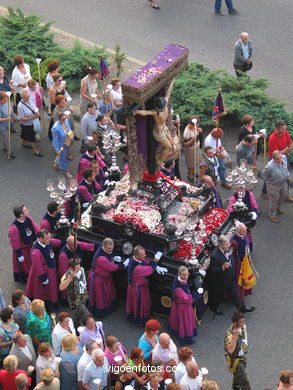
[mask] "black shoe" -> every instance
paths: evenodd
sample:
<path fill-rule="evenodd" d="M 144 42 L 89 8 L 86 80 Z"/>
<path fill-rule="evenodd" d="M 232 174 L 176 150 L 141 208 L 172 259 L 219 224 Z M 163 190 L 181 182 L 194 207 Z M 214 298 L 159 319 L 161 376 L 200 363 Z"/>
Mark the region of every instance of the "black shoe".
<path fill-rule="evenodd" d="M 220 11 L 216 11 L 215 14 L 216 15 L 221 16 L 225 16 L 225 14 Z"/>
<path fill-rule="evenodd" d="M 74 140 L 80 140 L 82 138 L 77 137 L 74 133 Z"/>
<path fill-rule="evenodd" d="M 44 157 L 44 155 L 40 152 L 36 153 L 34 153 L 32 154 L 38 157 Z"/>
<path fill-rule="evenodd" d="M 213 319 L 213 321 L 216 315 L 222 316 L 223 314 L 224 316 L 224 312 L 219 309 L 218 309 L 214 311 Z"/>
<path fill-rule="evenodd" d="M 252 312 L 256 309 L 255 308 L 254 306 L 248 307 L 250 306 L 244 306 L 239 310 L 243 313 L 250 312 Z"/>
<path fill-rule="evenodd" d="M 231 14 L 238 14 L 238 10 L 234 9 L 233 10 L 229 10 L 228 13 Z"/>
<path fill-rule="evenodd" d="M 10 153 L 10 159 L 14 159 L 17 157 L 12 153 Z M 7 156 L 8 156 L 8 155 L 7 154 Z"/>

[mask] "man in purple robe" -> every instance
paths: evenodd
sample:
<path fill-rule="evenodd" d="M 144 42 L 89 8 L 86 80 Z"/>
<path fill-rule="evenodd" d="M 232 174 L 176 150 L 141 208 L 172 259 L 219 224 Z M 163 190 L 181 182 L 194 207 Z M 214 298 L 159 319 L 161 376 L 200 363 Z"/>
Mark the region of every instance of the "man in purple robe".
<path fill-rule="evenodd" d="M 35 299 L 40 299 L 45 301 L 47 311 L 52 311 L 52 309 L 58 309 L 58 296 L 57 273 L 55 256 L 52 247 L 61 247 L 62 241 L 57 239 L 51 238 L 51 233 L 45 229 L 41 229 L 37 235 L 37 240 L 32 249 L 31 256 L 32 265 L 30 269 L 26 289 L 26 296 L 32 300 Z"/>
<path fill-rule="evenodd" d="M 54 202 L 50 202 L 47 206 L 47 211 L 43 218 L 40 222 L 40 228 L 48 230 L 52 234 L 56 225 L 61 216 L 60 209 L 61 207 L 57 202 L 53 201 Z"/>
<path fill-rule="evenodd" d="M 170 332 L 176 335 L 179 339 L 180 345 L 193 344 L 195 343 L 195 337 L 197 333 L 195 317 L 192 304 L 193 304 L 194 300 L 189 288 L 188 282 L 189 272 L 186 266 L 180 266 L 178 269 L 178 274 L 174 281 L 172 286 L 173 298 L 173 302 L 169 319 L 169 324 L 168 324 Z"/>
<path fill-rule="evenodd" d="M 114 242 L 111 238 L 105 238 L 102 243 L 102 244 L 97 250 L 94 256 L 88 277 L 89 299 L 89 309 L 96 317 L 102 317 L 112 312 L 116 305 L 117 301 L 117 296 L 115 287 L 112 278 L 111 273 L 120 270 L 125 269 L 129 263 L 129 259 L 125 260 L 122 264 L 120 256 L 113 256 Z M 114 264 L 114 260 L 120 263 L 121 264 Z"/>
<path fill-rule="evenodd" d="M 90 169 L 85 169 L 83 173 L 83 178 L 80 182 L 78 186 L 78 196 L 80 203 L 83 208 L 86 208 L 91 201 L 93 200 L 94 196 L 95 195 L 99 193 L 102 189 L 99 184 L 95 181 L 95 174 L 93 170 L 89 168 Z"/>
<path fill-rule="evenodd" d="M 143 326 L 148 319 L 151 311 L 151 303 L 149 289 L 149 284 L 147 278 L 149 276 L 155 271 L 160 274 L 164 275 L 164 273 L 168 271 L 167 268 L 161 267 L 156 264 L 161 256 L 161 252 L 156 253 L 154 260 L 147 260 L 145 249 L 139 245 L 134 248 L 128 268 L 128 284 L 126 308 L 127 319 L 132 320 Z"/>
<path fill-rule="evenodd" d="M 90 167 L 90 163 L 93 159 L 94 160 L 98 161 L 101 168 L 103 169 L 107 169 L 107 167 L 105 163 L 97 154 L 97 147 L 94 143 L 90 143 L 88 146 L 87 151 L 81 156 L 78 167 L 78 171 L 76 179 L 78 183 L 82 180 L 84 170 Z"/>
<path fill-rule="evenodd" d="M 20 281 L 25 282 L 27 279 L 31 265 L 31 249 L 37 237 L 37 233 L 38 233 L 40 229 L 36 223 L 29 215 L 29 210 L 23 205 L 14 207 L 13 212 L 16 219 L 14 220 L 9 229 L 9 237 L 11 246 L 13 250 L 13 272 L 15 281 Z"/>
<path fill-rule="evenodd" d="M 74 236 L 69 236 L 66 241 L 66 243 L 61 249 L 58 256 L 58 278 L 60 281 L 62 277 L 68 270 L 68 260 L 74 257 L 78 257 L 80 260 L 81 266 L 83 266 L 83 250 L 93 252 L 95 247 L 95 243 L 90 243 L 78 241 L 76 243 L 76 249 L 74 246 Z M 63 304 L 67 300 L 68 296 L 66 289 L 59 294 Z"/>
<path fill-rule="evenodd" d="M 239 286 L 238 283 L 242 262 L 245 256 L 247 249 L 249 252 L 249 240 L 247 232 L 247 228 L 244 223 L 238 222 L 236 225 L 236 233 L 232 236 L 231 241 L 231 248 L 233 249 L 234 265 L 235 276 L 236 290 L 242 302 L 243 302 L 245 295 L 252 295 L 252 288 L 246 290 Z"/>

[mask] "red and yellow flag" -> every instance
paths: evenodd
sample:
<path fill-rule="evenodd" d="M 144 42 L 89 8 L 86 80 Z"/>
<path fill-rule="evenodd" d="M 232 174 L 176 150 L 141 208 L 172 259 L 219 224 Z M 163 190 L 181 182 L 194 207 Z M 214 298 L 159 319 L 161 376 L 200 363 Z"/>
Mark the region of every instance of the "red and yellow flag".
<path fill-rule="evenodd" d="M 255 286 L 256 284 L 256 277 L 254 273 L 249 254 L 248 249 L 246 249 L 246 252 L 244 257 L 242 263 L 238 280 L 238 285 L 244 289 L 246 290 L 251 288 Z"/>

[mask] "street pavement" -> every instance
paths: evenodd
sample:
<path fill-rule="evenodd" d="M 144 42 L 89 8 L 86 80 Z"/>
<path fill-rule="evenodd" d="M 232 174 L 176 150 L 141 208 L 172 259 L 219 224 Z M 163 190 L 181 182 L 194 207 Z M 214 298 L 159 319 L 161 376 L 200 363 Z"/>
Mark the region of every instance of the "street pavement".
<path fill-rule="evenodd" d="M 34 11 L 50 20 L 56 20 L 56 26 L 111 47 L 118 43 L 122 43 L 123 50 L 128 54 L 147 61 L 165 45 L 171 41 L 184 44 L 191 49 L 191 58 L 213 67 L 226 67 L 232 71 L 232 46 L 238 34 L 244 29 L 251 33 L 256 53 L 255 67 L 252 73 L 253 77 L 264 75 L 272 80 L 276 94 L 289 99 L 292 93 L 286 80 L 292 78 L 289 50 L 284 50 L 291 40 L 281 31 L 290 31 L 289 22 L 292 11 L 289 1 L 284 1 L 235 2 L 235 6 L 240 9 L 241 15 L 217 18 L 213 15 L 212 2 L 186 1 L 178 3 L 172 0 L 160 0 L 162 11 L 153 11 L 145 0 L 119 2 L 119 12 L 115 1 L 99 2 L 85 0 L 81 2 L 63 0 L 61 8 L 59 1 L 51 0 L 50 5 L 43 1 L 26 0 L 20 7 L 27 13 Z M 249 349 L 247 370 L 253 389 L 276 388 L 279 370 L 292 367 L 293 355 L 293 313 L 292 282 L 293 278 L 292 255 L 292 206 L 288 203 L 284 204 L 285 215 L 281 216 L 281 224 L 272 224 L 266 216 L 266 202 L 260 197 L 261 179 L 255 192 L 262 213 L 253 232 L 255 243 L 253 256 L 260 278 L 252 296 L 246 299 L 247 305 L 256 305 L 256 311 L 247 315 Z M 44 159 L 32 156 L 30 150 L 20 147 L 19 133 L 12 136 L 13 146 L 17 159 L 9 161 L 0 153 L 0 198 L 1 210 L 0 251 L 1 255 L 0 272 L 0 286 L 5 293 L 7 303 L 10 303 L 10 292 L 15 288 L 26 286 L 13 283 L 11 253 L 7 232 L 13 219 L 12 209 L 14 205 L 24 203 L 31 211 L 31 215 L 36 221 L 40 220 L 50 199 L 46 190 L 46 179 L 51 178 L 57 179 L 59 173 L 53 170 L 54 155 L 51 144 L 45 139 L 40 145 L 40 149 L 45 155 Z M 212 314 L 208 313 L 198 330 L 197 340 L 193 349 L 199 364 L 209 369 L 209 378 L 218 380 L 221 390 L 231 389 L 232 376 L 227 371 L 223 351 L 224 332 L 230 324 L 229 318 L 234 307 L 226 302 L 223 306 L 225 315 L 212 321 Z M 118 310 L 103 321 L 106 333 L 118 336 L 128 350 L 134 347 L 143 330 L 127 323 L 124 318 L 125 308 L 123 303 Z M 233 153 L 238 134 L 228 133 L 225 142 L 228 150 Z M 79 142 L 74 143 L 74 161 L 70 163 L 71 170 L 75 172 L 79 155 Z M 220 190 L 224 201 L 232 195 L 230 190 Z M 7 1 L 4 5 L 19 6 L 19 1 Z M 81 23 L 72 23 L 78 16 Z M 181 158 L 181 166 L 184 173 L 184 160 Z M 272 30 L 275 24 L 283 27 Z M 165 319 L 159 319 L 165 328 Z M 281 52 L 282 61 L 277 61 Z"/>

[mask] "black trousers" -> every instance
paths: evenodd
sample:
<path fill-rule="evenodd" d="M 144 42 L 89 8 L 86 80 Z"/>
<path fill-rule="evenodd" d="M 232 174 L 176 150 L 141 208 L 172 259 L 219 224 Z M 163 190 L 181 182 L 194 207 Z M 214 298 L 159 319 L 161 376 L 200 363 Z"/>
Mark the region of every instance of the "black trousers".
<path fill-rule="evenodd" d="M 216 311 L 220 305 L 222 299 L 225 292 L 227 291 L 233 304 L 239 309 L 243 306 L 243 304 L 240 299 L 240 298 L 237 293 L 235 283 L 231 282 L 230 284 L 225 286 L 221 286 L 220 288 L 215 288 L 211 285 L 208 291 L 209 291 L 209 307 L 212 311 Z"/>

